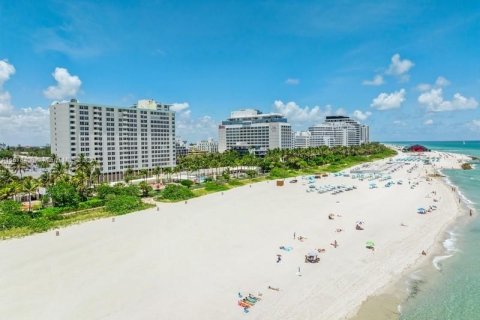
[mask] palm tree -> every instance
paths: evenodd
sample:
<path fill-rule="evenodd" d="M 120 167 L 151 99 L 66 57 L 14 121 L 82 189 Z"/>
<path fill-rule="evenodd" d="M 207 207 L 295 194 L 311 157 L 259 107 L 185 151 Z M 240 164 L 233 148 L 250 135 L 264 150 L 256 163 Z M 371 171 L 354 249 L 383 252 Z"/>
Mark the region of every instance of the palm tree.
<path fill-rule="evenodd" d="M 22 178 L 22 172 L 25 172 L 29 167 L 28 163 L 21 158 L 19 157 L 15 157 L 12 162 L 11 164 L 11 168 L 15 173 L 19 173 L 20 174 L 20 178 Z"/>
<path fill-rule="evenodd" d="M 160 176 L 162 173 L 162 168 L 158 166 L 156 167 L 152 170 L 152 172 L 156 177 L 156 184 L 159 184 Z"/>
<path fill-rule="evenodd" d="M 31 212 L 32 206 L 31 204 L 32 202 L 31 198 L 32 194 L 37 192 L 39 185 L 38 181 L 30 177 L 26 178 L 25 178 L 22 183 L 21 188 L 22 191 L 28 194 L 29 206 L 29 212 Z"/>
<path fill-rule="evenodd" d="M 140 169 L 139 172 L 143 177 L 145 182 L 147 181 L 148 175 L 148 170 L 146 169 Z"/>
<path fill-rule="evenodd" d="M 19 192 L 20 188 L 20 185 L 17 180 L 10 182 L 2 187 L 0 189 L 0 200 L 4 200 L 12 198 L 15 199 L 15 195 Z"/>
<path fill-rule="evenodd" d="M 132 179 L 134 172 L 132 168 L 129 168 L 124 171 L 124 175 L 123 176 L 126 183 L 128 184 Z"/>

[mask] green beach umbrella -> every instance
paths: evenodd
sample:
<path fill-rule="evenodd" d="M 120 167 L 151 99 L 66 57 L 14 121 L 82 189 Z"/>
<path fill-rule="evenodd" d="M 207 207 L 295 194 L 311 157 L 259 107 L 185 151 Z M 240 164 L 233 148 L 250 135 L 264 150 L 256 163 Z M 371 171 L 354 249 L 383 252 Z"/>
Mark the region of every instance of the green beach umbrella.
<path fill-rule="evenodd" d="M 367 247 L 374 247 L 375 245 L 373 241 L 367 241 L 366 244 Z"/>

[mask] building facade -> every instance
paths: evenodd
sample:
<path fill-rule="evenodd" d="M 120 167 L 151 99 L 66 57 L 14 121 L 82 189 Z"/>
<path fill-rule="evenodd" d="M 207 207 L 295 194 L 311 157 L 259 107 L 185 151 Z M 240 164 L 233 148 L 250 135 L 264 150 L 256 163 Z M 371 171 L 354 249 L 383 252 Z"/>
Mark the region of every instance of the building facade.
<path fill-rule="evenodd" d="M 313 126 L 309 128 L 310 135 L 311 133 L 310 143 L 312 147 L 321 146 L 327 146 L 331 147 L 338 146 L 350 146 L 363 144 L 369 142 L 369 127 L 361 124 L 351 118 L 344 116 L 327 116 L 324 123 Z"/>
<path fill-rule="evenodd" d="M 211 139 L 206 140 L 202 140 L 196 143 L 193 147 L 196 150 L 208 153 L 214 153 L 218 152 L 218 142 L 217 142 L 210 138 Z"/>
<path fill-rule="evenodd" d="M 151 100 L 141 100 L 131 107 L 119 107 L 80 103 L 75 98 L 68 102 L 57 103 L 50 106 L 50 129 L 51 151 L 63 160 L 72 161 L 82 154 L 86 157 L 97 161 L 100 169 L 103 174 L 121 173 L 130 168 L 134 170 L 147 169 L 157 167 L 170 167 L 175 166 L 176 159 L 175 144 L 175 113 L 170 110 L 170 105 L 161 104 Z"/>
<path fill-rule="evenodd" d="M 187 141 L 180 138 L 177 138 L 175 142 L 176 156 L 177 160 L 182 157 L 186 156 L 188 153 L 188 148 Z"/>
<path fill-rule="evenodd" d="M 264 114 L 258 110 L 250 109 L 245 109 L 232 112 L 230 117 L 219 125 L 219 134 L 218 151 L 223 152 L 234 149 L 243 148 L 247 148 L 252 152 L 258 155 L 265 154 L 268 150 L 277 148 L 281 149 L 294 148 L 293 136 L 291 126 L 283 115 L 272 113 Z"/>
<path fill-rule="evenodd" d="M 307 148 L 311 146 L 311 132 L 309 131 L 301 131 L 295 133 L 295 148 Z"/>

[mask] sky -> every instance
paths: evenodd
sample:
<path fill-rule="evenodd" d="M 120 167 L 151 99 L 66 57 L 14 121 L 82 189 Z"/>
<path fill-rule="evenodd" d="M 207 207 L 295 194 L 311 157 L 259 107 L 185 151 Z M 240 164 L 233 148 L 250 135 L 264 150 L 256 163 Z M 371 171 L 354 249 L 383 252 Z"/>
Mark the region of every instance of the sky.
<path fill-rule="evenodd" d="M 43 145 L 49 142 L 49 125 L 48 106 L 53 102 L 75 97 L 82 102 L 129 107 L 139 99 L 147 98 L 171 104 L 177 113 L 177 134 L 192 142 L 210 137 L 217 138 L 217 125 L 235 109 L 250 108 L 285 114 L 295 130 L 305 130 L 310 126 L 322 122 L 326 115 L 349 115 L 371 126 L 371 140 L 380 141 L 417 140 L 480 140 L 480 1 L 301 1 L 166 1 L 100 0 L 94 1 L 21 0 L 17 1 L 0 1 L 0 141 L 8 144 Z"/>

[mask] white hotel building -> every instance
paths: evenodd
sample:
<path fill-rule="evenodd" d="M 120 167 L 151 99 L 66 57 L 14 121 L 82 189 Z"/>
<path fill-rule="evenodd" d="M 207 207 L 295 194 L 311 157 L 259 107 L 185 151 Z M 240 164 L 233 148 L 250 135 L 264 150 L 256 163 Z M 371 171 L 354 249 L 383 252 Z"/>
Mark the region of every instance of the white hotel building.
<path fill-rule="evenodd" d="M 174 167 L 176 162 L 175 143 L 175 112 L 170 110 L 170 105 L 161 104 L 151 100 L 141 100 L 131 107 L 120 107 L 81 103 L 73 99 L 69 102 L 56 103 L 50 106 L 50 130 L 51 152 L 63 160 L 70 161 L 83 154 L 88 158 L 97 160 L 101 171 L 106 180 L 116 180 L 121 178 L 124 171 L 129 168 L 136 170 L 158 167 Z"/>
<path fill-rule="evenodd" d="M 258 110 L 252 109 L 245 109 L 231 112 L 231 117 L 219 124 L 219 134 L 218 151 L 223 152 L 227 150 L 238 149 L 246 149 L 258 155 L 266 154 L 267 150 L 279 148 L 282 149 L 294 147 L 294 141 L 291 126 L 283 115 L 274 113 L 264 114 Z"/>
<path fill-rule="evenodd" d="M 308 136 L 309 140 L 310 146 L 314 147 L 319 146 L 327 146 L 331 147 L 336 146 L 347 146 L 360 145 L 369 142 L 369 127 L 361 124 L 351 118 L 344 116 L 327 116 L 324 123 L 312 126 L 308 129 L 308 133 L 297 133 L 296 147 L 306 147 L 301 136 Z"/>

